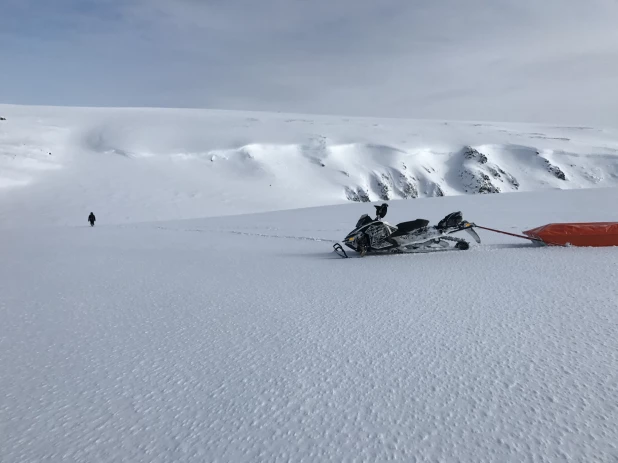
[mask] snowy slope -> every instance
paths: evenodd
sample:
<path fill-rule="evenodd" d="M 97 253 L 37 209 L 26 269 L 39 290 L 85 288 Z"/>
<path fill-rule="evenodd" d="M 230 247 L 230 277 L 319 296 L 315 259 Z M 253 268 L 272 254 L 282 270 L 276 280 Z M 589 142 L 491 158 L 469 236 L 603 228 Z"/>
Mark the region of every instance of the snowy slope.
<path fill-rule="evenodd" d="M 195 462 L 316 461 L 609 462 L 618 460 L 618 310 L 618 249 L 536 248 L 514 238 L 480 232 L 485 243 L 466 251 L 429 255 L 377 257 L 342 260 L 331 254 L 331 241 L 344 237 L 361 213 L 371 212 L 369 204 L 352 204 L 251 215 L 183 221 L 84 227 L 0 231 L 0 461 Z M 434 222 L 452 210 L 462 210 L 468 220 L 513 231 L 555 220 L 618 220 L 614 188 L 420 199 L 392 203 L 387 219 L 393 222 L 424 216 Z M 117 163 L 135 160 L 117 156 Z"/>
<path fill-rule="evenodd" d="M 0 227 L 41 224 L 81 224 L 91 209 L 106 223 L 165 220 L 284 209 L 361 201 L 479 193 L 618 186 L 618 130 L 586 127 L 558 127 L 509 124 L 334 117 L 225 111 L 187 110 L 59 108 L 0 105 L 0 150 Z"/>

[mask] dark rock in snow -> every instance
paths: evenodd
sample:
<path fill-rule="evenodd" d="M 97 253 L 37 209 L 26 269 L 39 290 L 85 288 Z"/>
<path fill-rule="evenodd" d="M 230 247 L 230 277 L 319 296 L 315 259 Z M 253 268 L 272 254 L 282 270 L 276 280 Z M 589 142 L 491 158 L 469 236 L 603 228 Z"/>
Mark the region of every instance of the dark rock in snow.
<path fill-rule="evenodd" d="M 491 193 L 499 193 L 501 190 L 496 186 L 492 184 L 489 176 L 483 173 L 478 174 L 482 180 L 482 181 L 478 189 L 478 193 L 484 194 Z"/>
<path fill-rule="evenodd" d="M 418 198 L 418 190 L 412 180 L 408 178 L 403 174 L 401 174 L 400 180 L 402 193 L 404 198 L 408 199 L 413 198 Z"/>
<path fill-rule="evenodd" d="M 370 202 L 370 199 L 368 194 L 367 191 L 361 188 L 358 188 L 358 196 L 361 202 Z"/>
<path fill-rule="evenodd" d="M 463 155 L 465 159 L 471 159 L 475 160 L 481 164 L 486 164 L 488 160 L 488 158 L 482 153 L 470 147 L 466 147 L 463 152 Z"/>
<path fill-rule="evenodd" d="M 487 169 L 491 175 L 495 178 L 501 179 L 501 174 L 495 169 L 493 167 L 487 166 Z"/>
<path fill-rule="evenodd" d="M 376 176 L 376 181 L 378 188 L 378 195 L 380 199 L 386 201 L 392 199 L 392 187 L 391 183 L 392 183 L 391 179 L 385 174 L 381 174 L 380 178 Z"/>
<path fill-rule="evenodd" d="M 356 202 L 370 202 L 369 196 L 365 190 L 359 187 L 355 190 L 350 187 L 345 187 L 346 197 L 348 200 Z"/>
<path fill-rule="evenodd" d="M 545 161 L 547 168 L 548 172 L 552 173 L 555 177 L 561 180 L 566 181 L 567 179 L 565 173 L 558 167 L 550 163 L 550 161 L 546 159 L 543 160 Z"/>
<path fill-rule="evenodd" d="M 490 177 L 483 172 L 477 169 L 473 169 L 469 170 L 467 169 L 460 173 L 460 177 L 462 178 L 464 186 L 464 190 L 469 193 L 487 194 L 488 193 L 499 193 L 501 190 L 493 184 Z"/>

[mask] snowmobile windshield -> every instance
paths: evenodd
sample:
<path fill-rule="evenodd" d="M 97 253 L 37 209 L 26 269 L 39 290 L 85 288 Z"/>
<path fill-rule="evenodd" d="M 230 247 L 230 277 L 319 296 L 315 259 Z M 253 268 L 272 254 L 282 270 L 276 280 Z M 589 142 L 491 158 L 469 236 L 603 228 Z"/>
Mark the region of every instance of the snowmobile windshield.
<path fill-rule="evenodd" d="M 355 228 L 359 228 L 372 222 L 374 221 L 366 214 L 365 214 L 363 215 L 362 215 L 356 224 Z"/>

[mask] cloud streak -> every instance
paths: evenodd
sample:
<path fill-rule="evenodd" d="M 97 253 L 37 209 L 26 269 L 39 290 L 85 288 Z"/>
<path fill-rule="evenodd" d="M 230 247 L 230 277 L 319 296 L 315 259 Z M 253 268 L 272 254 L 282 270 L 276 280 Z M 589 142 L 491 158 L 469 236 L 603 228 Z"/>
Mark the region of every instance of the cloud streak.
<path fill-rule="evenodd" d="M 415 1 L 303 0 L 234 0 L 218 1 L 178 0 L 61 0 L 52 3 L 40 0 L 6 0 L 5 13 L 0 19 L 0 56 L 4 83 L 0 88 L 0 101 L 14 103 L 120 106 L 208 107 L 404 117 L 554 122 L 618 125 L 618 94 L 613 90 L 618 77 L 618 3 L 607 0 L 576 1 L 454 0 Z"/>

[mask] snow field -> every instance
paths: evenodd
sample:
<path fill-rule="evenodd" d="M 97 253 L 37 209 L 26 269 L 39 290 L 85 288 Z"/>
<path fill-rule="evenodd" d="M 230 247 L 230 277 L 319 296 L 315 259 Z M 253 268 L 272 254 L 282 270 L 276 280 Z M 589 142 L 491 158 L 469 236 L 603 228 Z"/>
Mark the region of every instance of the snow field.
<path fill-rule="evenodd" d="M 479 231 L 484 244 L 461 252 L 343 260 L 331 253 L 331 242 L 342 238 L 371 204 L 351 204 L 250 215 L 182 221 L 50 228 L 38 230 L 3 230 L 0 242 L 0 370 L 0 461 L 129 461 L 133 462 L 254 461 L 615 461 L 618 457 L 617 300 L 618 249 L 537 248 L 522 240 Z M 614 220 L 618 214 L 613 188 L 437 198 L 392 203 L 387 218 L 392 223 L 424 216 L 434 222 L 453 210 L 462 210 L 467 220 L 512 231 L 553 221 L 576 220 Z"/>

